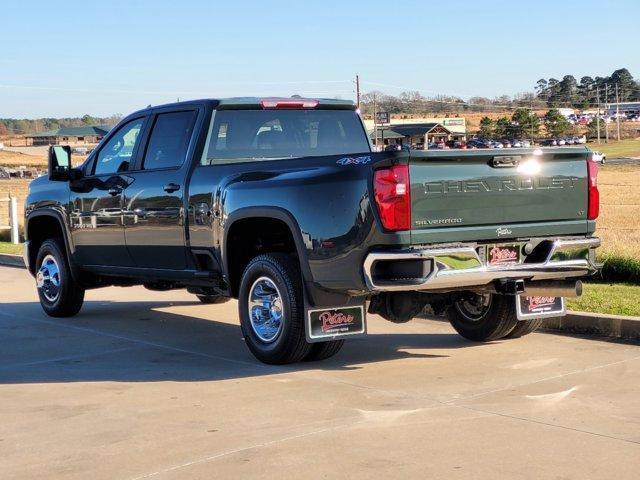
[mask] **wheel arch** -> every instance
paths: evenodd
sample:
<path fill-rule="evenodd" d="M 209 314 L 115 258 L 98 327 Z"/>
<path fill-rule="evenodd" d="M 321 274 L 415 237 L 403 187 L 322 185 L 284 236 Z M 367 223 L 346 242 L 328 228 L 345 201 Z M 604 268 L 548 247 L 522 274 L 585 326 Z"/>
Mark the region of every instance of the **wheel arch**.
<path fill-rule="evenodd" d="M 237 297 L 242 271 L 238 272 L 238 268 L 232 265 L 234 249 L 241 248 L 237 245 L 231 247 L 228 240 L 233 239 L 233 234 L 240 225 L 250 225 L 252 221 L 257 223 L 261 221 L 276 222 L 285 227 L 292 242 L 293 251 L 298 258 L 304 282 L 314 282 L 309 265 L 307 251 L 302 236 L 301 230 L 292 213 L 282 207 L 245 207 L 232 212 L 227 218 L 225 222 L 224 234 L 221 254 L 225 278 L 229 284 L 229 288 L 232 296 Z"/>
<path fill-rule="evenodd" d="M 78 272 L 72 260 L 72 253 L 73 249 L 70 239 L 70 235 L 62 216 L 58 211 L 48 210 L 37 210 L 30 213 L 25 220 L 25 237 L 28 242 L 25 253 L 28 257 L 29 272 L 33 275 L 35 274 L 35 268 L 36 258 L 40 247 L 45 240 L 53 238 L 62 238 L 70 268 L 74 280 L 78 280 Z"/>

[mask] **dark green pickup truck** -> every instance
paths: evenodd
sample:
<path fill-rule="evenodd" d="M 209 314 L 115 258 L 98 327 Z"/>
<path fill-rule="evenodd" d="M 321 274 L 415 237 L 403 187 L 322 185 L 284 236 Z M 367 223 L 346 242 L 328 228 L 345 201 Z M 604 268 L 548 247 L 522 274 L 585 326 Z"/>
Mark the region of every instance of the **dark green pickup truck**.
<path fill-rule="evenodd" d="M 108 134 L 80 167 L 72 169 L 68 147 L 51 147 L 48 175 L 32 182 L 26 204 L 26 263 L 35 277 L 41 304 L 47 315 L 74 316 L 82 306 L 85 290 L 111 285 L 141 285 L 154 290 L 185 288 L 207 304 L 238 298 L 240 324 L 248 346 L 257 358 L 270 364 L 323 359 L 336 354 L 346 339 L 366 335 L 366 313 L 376 313 L 393 322 L 408 322 L 428 305 L 437 313 L 446 313 L 458 333 L 476 342 L 521 336 L 534 330 L 545 316 L 564 315 L 564 297 L 580 295 L 580 278 L 594 273 L 598 239 L 593 236 L 598 209 L 597 169 L 587 148 L 374 152 L 361 119 L 352 102 L 308 99 L 241 98 L 185 102 L 150 108 L 128 115 Z"/>

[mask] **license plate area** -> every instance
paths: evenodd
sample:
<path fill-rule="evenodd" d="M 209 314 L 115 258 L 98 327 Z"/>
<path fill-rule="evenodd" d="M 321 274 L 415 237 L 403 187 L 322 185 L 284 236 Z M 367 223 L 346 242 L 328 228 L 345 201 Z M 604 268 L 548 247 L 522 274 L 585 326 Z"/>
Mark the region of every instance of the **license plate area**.
<path fill-rule="evenodd" d="M 521 245 L 517 244 L 492 244 L 486 246 L 486 253 L 485 255 L 487 266 L 494 266 L 516 264 L 521 263 L 522 258 Z"/>
<path fill-rule="evenodd" d="M 311 343 L 349 337 L 349 338 L 366 335 L 366 321 L 364 307 L 360 305 L 358 306 L 330 307 L 326 308 L 311 309 L 307 310 L 307 320 L 306 331 L 307 341 Z"/>
<path fill-rule="evenodd" d="M 525 296 L 519 294 L 516 298 L 516 310 L 518 320 L 526 320 L 531 319 L 562 316 L 566 314 L 564 297 Z"/>

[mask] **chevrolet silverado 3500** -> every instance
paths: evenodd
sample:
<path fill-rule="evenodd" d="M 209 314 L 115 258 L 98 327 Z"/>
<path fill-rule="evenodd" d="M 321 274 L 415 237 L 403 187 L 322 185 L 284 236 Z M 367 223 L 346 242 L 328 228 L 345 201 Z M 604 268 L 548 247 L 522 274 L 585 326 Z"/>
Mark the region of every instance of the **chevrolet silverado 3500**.
<path fill-rule="evenodd" d="M 35 278 L 42 309 L 50 316 L 73 316 L 80 311 L 86 290 L 111 285 L 141 285 L 154 290 L 185 288 L 207 304 L 237 298 L 242 332 L 250 351 L 261 361 L 276 364 L 327 358 L 337 353 L 346 339 L 366 335 L 366 313 L 375 313 L 393 322 L 407 322 L 429 305 L 436 314 L 446 313 L 455 330 L 473 342 L 519 337 L 535 330 L 545 316 L 564 315 L 564 297 L 581 295 L 580 278 L 596 273 L 595 250 L 600 242 L 593 234 L 599 206 L 596 165 L 588 148 L 575 148 L 374 152 L 361 118 L 352 102 L 322 99 L 236 98 L 185 102 L 149 108 L 130 114 L 111 130 L 81 166 L 72 169 L 69 147 L 50 147 L 48 175 L 32 181 L 25 209 L 25 261 Z"/>

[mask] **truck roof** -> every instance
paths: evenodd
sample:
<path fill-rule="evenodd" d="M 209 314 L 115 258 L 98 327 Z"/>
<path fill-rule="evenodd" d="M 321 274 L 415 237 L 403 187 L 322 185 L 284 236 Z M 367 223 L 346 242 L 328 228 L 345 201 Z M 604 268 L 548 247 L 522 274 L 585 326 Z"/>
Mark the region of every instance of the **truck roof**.
<path fill-rule="evenodd" d="M 138 114 L 142 112 L 169 107 L 190 105 L 207 103 L 212 105 L 215 109 L 257 109 L 262 108 L 261 101 L 280 101 L 284 102 L 299 101 L 299 102 L 310 101 L 318 103 L 317 107 L 322 109 L 355 110 L 356 106 L 353 101 L 349 100 L 321 98 L 312 98 L 295 96 L 293 97 L 267 97 L 234 97 L 214 99 L 215 98 L 197 99 L 150 106 L 132 113 L 133 114 Z"/>

